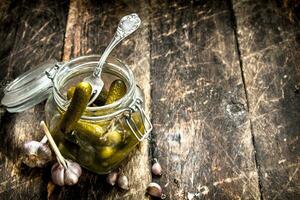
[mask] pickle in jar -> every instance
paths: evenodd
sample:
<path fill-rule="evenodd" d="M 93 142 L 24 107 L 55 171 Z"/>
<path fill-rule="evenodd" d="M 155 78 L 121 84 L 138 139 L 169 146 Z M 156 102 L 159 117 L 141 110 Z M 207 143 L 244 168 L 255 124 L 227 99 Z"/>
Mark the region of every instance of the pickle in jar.
<path fill-rule="evenodd" d="M 79 121 L 74 125 L 75 134 L 78 138 L 79 139 L 83 141 L 86 141 L 92 144 L 98 144 L 100 140 L 100 139 L 106 131 L 104 128 L 98 125 L 84 122 L 83 121 Z"/>
<path fill-rule="evenodd" d="M 96 99 L 93 103 L 93 105 L 97 106 L 101 106 L 105 105 L 105 103 L 107 99 L 108 95 L 108 91 L 107 91 L 103 88 L 102 90 Z M 70 100 L 74 94 L 76 88 L 77 87 L 73 86 L 69 88 L 67 92 L 67 99 Z"/>
<path fill-rule="evenodd" d="M 101 162 L 105 159 L 105 163 L 106 162 L 108 166 L 113 166 L 121 160 L 124 160 L 126 155 L 130 152 L 131 152 L 134 147 L 138 144 L 138 140 L 133 136 L 134 137 L 129 136 L 116 147 L 113 150 L 112 155 L 109 156 L 110 152 L 111 149 L 105 149 L 101 151 L 101 150 L 99 151 L 98 156 Z M 110 148 L 113 148 L 109 146 L 107 146 Z M 108 156 L 110 157 L 105 157 Z"/>
<path fill-rule="evenodd" d="M 78 160 L 84 165 L 89 166 L 93 164 L 94 163 L 95 151 L 93 147 L 87 144 L 83 146 L 82 145 L 78 153 Z"/>
<path fill-rule="evenodd" d="M 76 88 L 77 87 L 73 86 L 69 88 L 67 92 L 67 99 L 70 100 L 73 96 Z"/>
<path fill-rule="evenodd" d="M 81 116 L 86 108 L 92 94 L 92 88 L 90 84 L 86 82 L 79 82 L 76 87 L 69 106 L 67 110 L 64 114 L 62 119 L 60 129 L 61 127 L 62 132 L 66 132 L 68 133 L 73 130 L 74 127 L 77 122 L 81 117 Z"/>
<path fill-rule="evenodd" d="M 120 99 L 126 94 L 127 88 L 125 83 L 124 82 L 124 81 L 118 79 L 118 80 L 113 81 L 111 85 L 110 86 L 107 98 L 105 105 L 111 104 L 112 103 Z"/>
<path fill-rule="evenodd" d="M 94 102 L 95 105 L 98 106 L 104 106 L 107 100 L 108 95 L 108 91 L 107 91 L 103 88 L 102 90 Z"/>
<path fill-rule="evenodd" d="M 114 147 L 110 146 L 105 146 L 101 148 L 98 152 L 98 157 L 101 159 L 107 159 L 113 156 L 113 155 L 116 150 Z"/>
<path fill-rule="evenodd" d="M 66 140 L 61 140 L 63 141 L 58 142 L 58 147 L 62 154 L 66 157 L 72 159 L 76 159 L 79 147 L 77 144 L 71 142 Z"/>
<path fill-rule="evenodd" d="M 107 144 L 116 146 L 116 145 L 120 144 L 120 143 L 122 140 L 122 136 L 119 132 L 115 130 L 115 131 L 108 132 L 106 135 L 106 138 Z"/>

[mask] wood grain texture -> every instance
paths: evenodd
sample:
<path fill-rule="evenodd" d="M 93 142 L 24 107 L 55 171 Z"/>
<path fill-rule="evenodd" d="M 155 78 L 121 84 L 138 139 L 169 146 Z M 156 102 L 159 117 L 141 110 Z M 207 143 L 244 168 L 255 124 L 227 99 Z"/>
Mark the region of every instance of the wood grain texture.
<path fill-rule="evenodd" d="M 111 39 L 120 17 L 136 11 L 143 20 L 143 26 L 131 37 L 122 42 L 111 54 L 129 64 L 146 96 L 146 111 L 152 118 L 154 128 L 150 145 L 145 140 L 120 168 L 129 178 L 131 191 L 125 192 L 105 184 L 105 176 L 96 175 L 85 170 L 78 185 L 70 187 L 52 187 L 51 194 L 46 192 L 51 186 L 50 165 L 43 169 L 30 169 L 20 163 L 20 151 L 25 140 L 41 139 L 42 134 L 39 128 L 39 121 L 44 118 L 44 104 L 18 114 L 9 114 L 0 106 L 0 199 L 55 199 L 101 199 L 105 200 L 132 199 L 150 199 L 145 194 L 146 185 L 151 181 L 149 165 L 153 157 L 158 158 L 163 168 L 163 177 L 152 177 L 152 180 L 161 184 L 169 200 L 228 199 L 300 199 L 300 143 L 299 139 L 300 125 L 300 5 L 299 0 L 280 0 L 272 1 L 246 0 L 220 1 L 194 0 L 196 1 L 124 0 L 103 1 L 91 0 L 52 1 L 40 0 L 36 1 L 2 0 L 0 4 L 0 97 L 2 97 L 4 84 L 49 58 L 68 60 L 81 55 L 98 54 L 103 51 Z"/>
<path fill-rule="evenodd" d="M 0 7 L 3 11 L 0 16 L 1 37 L 1 51 L 0 49 L 1 60 L 0 64 L 1 68 L 1 81 L 4 83 L 15 78 L 29 69 L 36 67 L 37 64 L 50 58 L 61 59 L 65 23 L 67 19 L 65 15 L 67 6 L 66 2 L 62 1 L 59 3 L 44 1 L 34 2 L 12 1 L 1 1 Z M 42 104 L 25 112 L 18 114 L 10 114 L 2 110 L 0 137 L 1 142 L 0 147 L 0 199 L 38 199 L 46 197 L 46 187 L 47 181 L 43 181 L 50 178 L 42 172 L 48 168 L 43 170 L 37 169 L 30 169 L 22 165 L 20 161 L 21 149 L 24 142 L 31 139 L 40 140 L 43 134 L 39 131 L 39 122 L 44 116 L 44 109 Z"/>
<path fill-rule="evenodd" d="M 262 193 L 263 199 L 300 199 L 300 174 L 299 170 L 300 164 L 300 96 L 299 92 L 300 74 L 300 34 L 299 1 L 234 1 L 234 10 L 236 15 L 238 36 L 245 79 L 249 102 L 250 113 L 257 154 L 257 159 L 260 170 L 260 174 Z"/>
<path fill-rule="evenodd" d="M 99 54 L 105 50 L 115 31 L 120 18 L 135 11 L 142 18 L 142 24 L 138 31 L 133 36 L 126 39 L 113 50 L 112 55 L 122 60 L 129 65 L 133 71 L 138 83 L 143 90 L 146 98 L 146 110 L 149 115 L 150 93 L 150 58 L 148 20 L 148 7 L 147 3 L 140 1 L 86 1 L 82 0 L 76 1 L 74 0 L 70 2 L 70 6 L 65 38 L 64 55 L 64 61 L 78 56 L 92 54 Z M 105 200 L 128 199 L 132 200 L 137 199 L 148 199 L 145 195 L 147 185 L 150 181 L 151 175 L 150 176 L 148 157 L 148 142 L 144 141 L 139 147 L 120 168 L 124 174 L 128 176 L 130 184 L 130 190 L 127 192 L 121 191 L 116 187 L 110 187 L 105 180 L 105 176 L 101 176 L 93 174 L 85 170 L 80 182 L 76 186 L 63 188 L 54 192 L 53 198 L 64 199 L 101 199 Z"/>
<path fill-rule="evenodd" d="M 255 164 L 250 125 L 247 115 L 247 107 L 245 93 L 240 69 L 239 60 L 231 17 L 230 7 L 226 1 L 198 1 L 187 3 L 172 3 L 164 1 L 151 1 L 151 68 L 152 108 L 154 129 L 153 134 L 153 156 L 158 158 L 164 170 L 164 176 L 154 181 L 159 181 L 163 187 L 168 199 L 259 199 L 260 195 L 258 184 L 258 176 Z"/>
<path fill-rule="evenodd" d="M 12 50 L 14 45 L 14 41 L 15 41 L 18 22 L 20 15 L 18 11 L 18 7 L 13 4 L 10 0 L 5 0 L 0 2 L 0 39 L 1 41 L 5 41 L 2 45 L 0 49 L 0 71 L 1 69 L 0 78 L 0 98 L 4 97 L 3 96 L 3 92 L 4 88 L 9 80 L 9 78 L 7 75 L 9 68 L 7 67 L 9 64 L 9 54 Z M 4 109 L 1 105 L 0 110 L 0 125 L 3 118 L 3 116 L 5 112 L 5 107 Z M 12 27 L 11 24 L 15 24 Z"/>

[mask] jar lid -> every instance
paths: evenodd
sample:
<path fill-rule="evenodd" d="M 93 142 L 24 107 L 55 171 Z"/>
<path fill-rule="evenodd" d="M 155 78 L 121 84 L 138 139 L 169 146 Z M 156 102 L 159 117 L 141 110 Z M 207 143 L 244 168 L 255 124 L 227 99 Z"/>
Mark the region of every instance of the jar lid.
<path fill-rule="evenodd" d="M 48 97 L 51 92 L 52 85 L 51 75 L 54 75 L 54 71 L 59 68 L 58 62 L 54 58 L 39 65 L 34 69 L 30 70 L 18 77 L 7 85 L 4 90 L 4 96 L 1 101 L 1 104 L 7 107 L 8 112 L 20 112 L 30 108 L 38 104 L 43 101 Z"/>

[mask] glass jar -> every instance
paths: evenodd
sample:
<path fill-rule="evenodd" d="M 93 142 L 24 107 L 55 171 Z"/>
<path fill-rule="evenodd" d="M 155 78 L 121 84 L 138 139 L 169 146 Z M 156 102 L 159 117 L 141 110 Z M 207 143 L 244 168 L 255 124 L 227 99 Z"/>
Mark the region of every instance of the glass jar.
<path fill-rule="evenodd" d="M 90 75 L 100 59 L 99 55 L 93 55 L 89 56 L 84 56 L 77 58 L 65 63 L 55 63 L 54 67 L 43 68 L 47 76 L 51 81 L 51 92 L 46 103 L 45 108 L 46 122 L 55 141 L 63 156 L 76 161 L 85 168 L 99 174 L 104 174 L 108 173 L 115 168 L 123 161 L 139 142 L 145 138 L 151 130 L 152 126 L 143 109 L 144 103 L 144 97 L 140 88 L 136 85 L 133 73 L 128 66 L 123 63 L 119 60 L 114 58 L 108 58 L 103 68 L 102 79 L 104 82 L 104 87 L 109 87 L 112 82 L 117 79 L 121 79 L 126 84 L 127 88 L 126 94 L 120 99 L 110 104 L 98 107 L 87 107 L 74 129 L 69 132 L 63 132 L 60 127 L 61 121 L 67 109 L 70 102 L 66 95 L 68 88 L 75 85 L 86 77 Z M 5 95 L 12 93 L 12 89 L 8 87 Z M 24 85 L 24 81 L 21 77 L 18 81 Z M 9 109 L 13 110 L 15 107 L 11 106 Z M 25 105 L 31 104 L 26 101 Z"/>

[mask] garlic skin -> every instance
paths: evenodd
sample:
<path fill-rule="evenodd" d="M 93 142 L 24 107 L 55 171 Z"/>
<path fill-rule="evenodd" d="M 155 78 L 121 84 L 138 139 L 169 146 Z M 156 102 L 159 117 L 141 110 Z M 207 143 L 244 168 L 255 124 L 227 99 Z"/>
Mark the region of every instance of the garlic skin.
<path fill-rule="evenodd" d="M 82 172 L 82 170 L 79 164 L 78 163 L 66 160 L 67 165 L 68 167 L 66 171 L 65 169 L 65 184 L 68 185 L 73 185 L 77 183 L 80 176 L 81 176 Z"/>
<path fill-rule="evenodd" d="M 52 153 L 50 149 L 47 145 L 42 142 L 34 141 L 29 141 L 24 144 L 23 149 L 24 156 L 22 160 L 26 165 L 32 168 L 37 167 L 42 167 L 48 162 L 52 159 Z"/>
<path fill-rule="evenodd" d="M 127 176 L 123 175 L 120 175 L 117 181 L 118 182 L 118 186 L 122 189 L 125 190 L 129 190 L 129 182 Z"/>
<path fill-rule="evenodd" d="M 153 182 L 149 184 L 147 188 L 147 193 L 153 197 L 157 197 L 163 199 L 164 197 L 163 192 L 162 194 L 162 189 L 160 185 L 156 183 Z"/>
<path fill-rule="evenodd" d="M 110 173 L 109 173 L 106 178 L 107 183 L 111 185 L 112 186 L 114 186 L 116 183 L 118 179 L 118 174 L 119 176 L 118 172 L 114 171 Z"/>
<path fill-rule="evenodd" d="M 82 172 L 82 170 L 79 164 L 70 160 L 65 160 L 67 165 L 67 166 L 66 170 L 65 167 L 59 163 L 55 163 L 52 167 L 51 171 L 52 177 L 52 181 L 56 184 L 60 186 L 69 185 L 73 185 L 77 183 L 80 176 L 81 176 Z"/>
<path fill-rule="evenodd" d="M 157 160 L 158 159 L 154 159 L 155 161 L 156 162 L 152 165 L 151 170 L 153 174 L 157 176 L 161 176 L 162 174 L 162 170 L 161 166 Z"/>
<path fill-rule="evenodd" d="M 56 163 L 52 166 L 51 170 L 51 174 L 52 180 L 56 185 L 63 186 L 64 184 L 64 168 L 60 163 Z"/>

